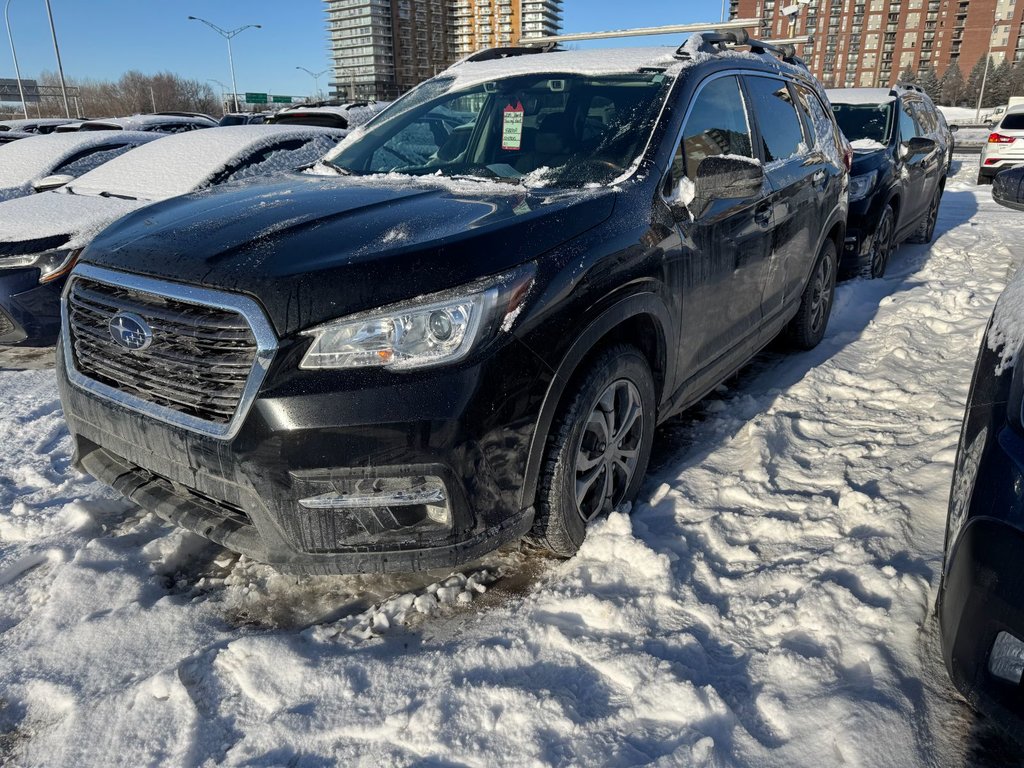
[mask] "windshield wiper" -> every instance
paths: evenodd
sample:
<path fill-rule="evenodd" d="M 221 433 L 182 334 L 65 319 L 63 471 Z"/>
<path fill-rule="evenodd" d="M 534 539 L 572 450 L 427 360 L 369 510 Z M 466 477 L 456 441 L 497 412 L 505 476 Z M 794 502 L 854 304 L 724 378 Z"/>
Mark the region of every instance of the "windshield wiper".
<path fill-rule="evenodd" d="M 312 168 L 318 165 L 324 165 L 340 175 L 349 176 L 354 175 L 351 170 L 335 164 L 325 159 L 322 159 L 310 166 Z"/>
<path fill-rule="evenodd" d="M 98 193 L 98 196 L 105 198 L 112 198 L 128 200 L 138 200 L 138 198 L 133 196 L 120 194 L 115 193 L 107 191 L 102 191 Z"/>

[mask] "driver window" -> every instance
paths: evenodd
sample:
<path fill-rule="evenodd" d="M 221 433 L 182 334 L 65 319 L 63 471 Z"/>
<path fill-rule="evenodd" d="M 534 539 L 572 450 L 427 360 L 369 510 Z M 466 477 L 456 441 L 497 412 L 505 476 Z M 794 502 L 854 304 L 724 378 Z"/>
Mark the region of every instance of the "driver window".
<path fill-rule="evenodd" d="M 914 117 L 911 105 L 907 103 L 903 103 L 899 113 L 899 118 L 901 141 L 906 142 L 915 137 L 923 134 Z"/>
<path fill-rule="evenodd" d="M 737 78 L 731 75 L 713 80 L 701 89 L 695 99 L 684 129 L 682 139 L 674 158 L 672 172 L 673 186 L 677 185 L 683 176 L 694 179 L 698 165 L 704 158 L 719 155 L 736 155 L 753 158 L 751 136 L 743 98 Z"/>

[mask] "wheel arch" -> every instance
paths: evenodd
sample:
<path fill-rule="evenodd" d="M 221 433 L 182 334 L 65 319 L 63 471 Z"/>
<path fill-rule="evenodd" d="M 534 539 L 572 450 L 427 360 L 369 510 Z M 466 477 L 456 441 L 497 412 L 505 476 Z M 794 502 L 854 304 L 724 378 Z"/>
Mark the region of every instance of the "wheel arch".
<path fill-rule="evenodd" d="M 676 366 L 675 336 L 670 312 L 662 299 L 653 293 L 642 293 L 623 299 L 609 307 L 589 323 L 563 357 L 556 370 L 543 400 L 529 448 L 520 503 L 521 509 L 535 504 L 542 464 L 547 448 L 548 437 L 559 408 L 577 376 L 585 371 L 587 362 L 603 349 L 615 343 L 628 343 L 637 347 L 648 360 L 655 383 L 655 393 L 659 408 L 670 394 Z"/>

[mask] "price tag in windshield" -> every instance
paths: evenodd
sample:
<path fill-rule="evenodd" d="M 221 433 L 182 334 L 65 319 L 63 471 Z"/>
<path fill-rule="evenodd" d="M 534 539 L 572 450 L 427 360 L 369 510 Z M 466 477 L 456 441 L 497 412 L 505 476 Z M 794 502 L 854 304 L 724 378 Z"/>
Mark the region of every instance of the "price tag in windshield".
<path fill-rule="evenodd" d="M 508 151 L 521 150 L 524 120 L 524 109 L 521 103 L 517 102 L 515 106 L 510 105 L 505 107 L 503 115 L 502 149 Z"/>

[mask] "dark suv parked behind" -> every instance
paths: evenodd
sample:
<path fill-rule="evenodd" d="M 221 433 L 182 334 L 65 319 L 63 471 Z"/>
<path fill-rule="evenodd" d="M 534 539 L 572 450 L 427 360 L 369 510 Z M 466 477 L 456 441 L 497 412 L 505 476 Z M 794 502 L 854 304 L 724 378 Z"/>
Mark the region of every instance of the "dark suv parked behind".
<path fill-rule="evenodd" d="M 931 243 L 951 155 L 951 137 L 947 126 L 929 97 L 917 86 L 898 85 L 892 89 L 841 89 L 828 91 L 836 119 L 855 151 L 850 185 L 850 218 L 842 260 L 843 270 L 871 277 L 884 275 L 892 251 L 904 238 L 919 243 Z"/>
<path fill-rule="evenodd" d="M 831 311 L 837 254 L 845 233 L 848 156 L 823 92 L 797 60 L 782 61 L 758 43 L 751 52 L 720 55 L 733 35 L 704 35 L 678 49 L 570 52 L 517 49 L 482 52 L 416 88 L 305 173 L 155 204 L 111 227 L 86 250 L 65 291 L 61 394 L 81 468 L 171 521 L 284 570 L 310 572 L 416 569 L 463 563 L 524 534 L 565 556 L 580 546 L 588 521 L 634 497 L 641 485 L 657 423 L 698 400 L 783 331 L 802 349 L 821 340 Z"/>

